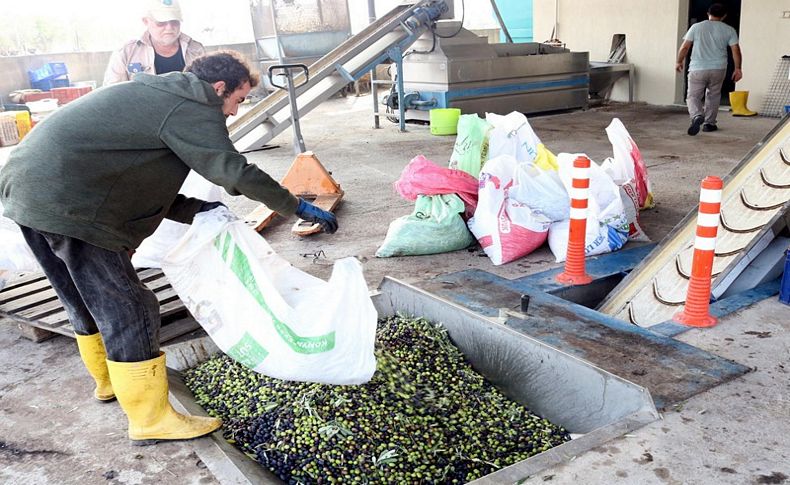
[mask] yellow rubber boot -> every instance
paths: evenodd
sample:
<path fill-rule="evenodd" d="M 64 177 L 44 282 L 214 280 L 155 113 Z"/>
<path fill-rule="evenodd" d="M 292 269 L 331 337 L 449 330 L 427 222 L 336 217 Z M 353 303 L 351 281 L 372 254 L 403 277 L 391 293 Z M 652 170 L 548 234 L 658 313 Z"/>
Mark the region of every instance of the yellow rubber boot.
<path fill-rule="evenodd" d="M 213 432 L 221 426 L 221 420 L 214 418 L 182 415 L 174 410 L 168 400 L 168 385 L 164 353 L 157 358 L 140 362 L 129 363 L 106 361 L 118 400 L 128 419 L 128 434 L 134 445 L 142 446 L 154 444 L 159 441 L 168 440 L 182 440 L 200 437 Z"/>
<path fill-rule="evenodd" d="M 729 93 L 731 107 L 733 116 L 754 116 L 759 113 L 752 111 L 747 108 L 748 95 L 749 91 L 733 91 Z"/>
<path fill-rule="evenodd" d="M 114 400 L 115 396 L 109 375 L 106 361 L 107 357 L 104 345 L 100 333 L 86 336 L 76 335 L 77 343 L 80 355 L 89 373 L 96 382 L 96 387 L 94 391 L 94 397 L 101 402 L 109 402 Z"/>

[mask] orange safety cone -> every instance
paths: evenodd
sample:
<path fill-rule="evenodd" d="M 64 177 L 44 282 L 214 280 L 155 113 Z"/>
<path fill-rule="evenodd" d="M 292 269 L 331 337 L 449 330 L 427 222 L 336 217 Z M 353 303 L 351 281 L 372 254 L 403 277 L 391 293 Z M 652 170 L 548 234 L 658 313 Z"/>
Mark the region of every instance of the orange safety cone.
<path fill-rule="evenodd" d="M 585 271 L 585 253 L 586 231 L 589 191 L 590 182 L 589 173 L 591 163 L 588 157 L 580 156 L 575 159 L 573 163 L 570 217 L 569 239 L 564 272 L 555 277 L 558 282 L 571 285 L 583 285 L 588 284 L 593 280 Z"/>
<path fill-rule="evenodd" d="M 702 181 L 691 274 L 687 291 L 686 301 L 684 309 L 675 314 L 673 320 L 684 325 L 695 327 L 711 327 L 716 325 L 717 319 L 709 314 L 712 274 L 722 194 L 723 183 L 720 178 L 709 176 Z"/>

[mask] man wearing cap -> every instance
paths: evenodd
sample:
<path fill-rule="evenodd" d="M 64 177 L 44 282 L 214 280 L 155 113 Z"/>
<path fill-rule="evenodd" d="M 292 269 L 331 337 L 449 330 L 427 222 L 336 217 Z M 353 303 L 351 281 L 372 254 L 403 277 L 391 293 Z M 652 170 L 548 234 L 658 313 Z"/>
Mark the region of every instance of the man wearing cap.
<path fill-rule="evenodd" d="M 141 37 L 130 41 L 112 55 L 104 77 L 103 85 L 107 85 L 130 80 L 133 74 L 140 72 L 152 74 L 161 74 L 181 71 L 196 58 L 202 56 L 205 52 L 203 45 L 180 31 L 182 16 L 178 0 L 148 0 L 143 22 L 147 30 Z"/>

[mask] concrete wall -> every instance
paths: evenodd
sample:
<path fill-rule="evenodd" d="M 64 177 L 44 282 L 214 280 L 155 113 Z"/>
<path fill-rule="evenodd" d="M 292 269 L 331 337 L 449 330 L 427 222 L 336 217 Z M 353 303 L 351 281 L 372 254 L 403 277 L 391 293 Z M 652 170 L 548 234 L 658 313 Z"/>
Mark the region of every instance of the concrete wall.
<path fill-rule="evenodd" d="M 99 86 L 110 56 L 109 52 L 102 52 L 66 53 L 4 57 L 0 57 L 0 72 L 4 73 L 0 79 L 0 94 L 6 102 L 8 93 L 19 89 L 30 89 L 30 85 L 27 72 L 41 67 L 48 62 L 65 62 L 69 73 L 69 77 L 72 82 L 95 80 Z"/>
<path fill-rule="evenodd" d="M 676 54 L 687 27 L 689 0 L 627 0 L 556 0 L 559 12 L 557 37 L 573 50 L 590 52 L 590 60 L 605 60 L 609 52 L 612 35 L 616 33 L 626 33 L 627 60 L 636 66 L 635 100 L 656 104 L 684 103 L 684 81 L 673 69 Z M 755 110 L 759 109 L 767 92 L 777 63 L 781 56 L 790 54 L 790 19 L 783 17 L 783 11 L 790 11 L 790 0 L 742 0 L 740 32 L 740 44 L 744 54 L 743 66 L 744 77 L 736 88 L 750 91 L 749 106 Z M 536 39 L 548 39 L 554 26 L 555 0 L 534 0 L 534 30 Z M 627 100 L 627 85 L 625 80 L 620 80 L 611 94 L 614 100 Z"/>
<path fill-rule="evenodd" d="M 753 110 L 759 110 L 766 95 L 777 64 L 782 55 L 790 55 L 790 19 L 782 17 L 784 11 L 790 11 L 790 0 L 743 0 L 742 6 L 740 32 L 740 43 L 743 53 L 743 69 L 744 77 L 737 85 L 737 90 L 749 90 L 749 107 Z"/>
<path fill-rule="evenodd" d="M 680 39 L 685 32 L 685 26 L 688 9 L 688 0 L 583 0 L 533 0 L 534 39 L 541 40 L 550 39 L 555 17 L 555 1 L 558 8 L 557 22 L 558 28 L 555 37 L 566 43 L 567 47 L 574 51 L 590 51 L 590 60 L 607 60 L 609 53 L 613 34 L 626 34 L 627 60 L 635 65 L 635 81 L 634 92 L 635 100 L 656 104 L 670 104 L 682 100 L 682 83 L 678 93 L 677 76 L 674 70 L 675 56 L 680 44 Z M 628 100 L 627 80 L 620 79 L 612 92 L 612 100 Z"/>
<path fill-rule="evenodd" d="M 65 62 L 69 72 L 69 77 L 72 82 L 85 81 L 96 81 L 97 85 L 101 84 L 111 52 L 87 52 L 52 54 L 6 57 L 0 57 L 0 96 L 7 102 L 7 94 L 15 90 L 30 88 L 27 71 L 39 68 L 48 62 Z M 213 51 L 221 49 L 230 49 L 238 51 L 251 63 L 253 68 L 258 69 L 256 50 L 254 43 L 246 43 L 218 46 L 207 46 L 207 51 Z"/>

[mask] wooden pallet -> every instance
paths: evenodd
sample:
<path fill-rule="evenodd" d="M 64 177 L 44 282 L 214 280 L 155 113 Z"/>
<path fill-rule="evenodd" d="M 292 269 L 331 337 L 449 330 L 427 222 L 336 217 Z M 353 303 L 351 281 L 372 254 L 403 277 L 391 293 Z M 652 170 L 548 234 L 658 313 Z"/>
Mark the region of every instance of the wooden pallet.
<path fill-rule="evenodd" d="M 37 273 L 11 281 L 0 293 L 0 315 L 16 320 L 24 336 L 39 343 L 58 334 L 74 338 L 74 331 L 63 306 L 57 297 L 53 288 L 43 274 Z M 190 315 L 160 269 L 138 269 L 137 273 L 141 281 L 156 294 L 159 301 L 162 324 L 160 331 L 160 342 L 163 343 L 199 328 L 199 324 Z"/>

